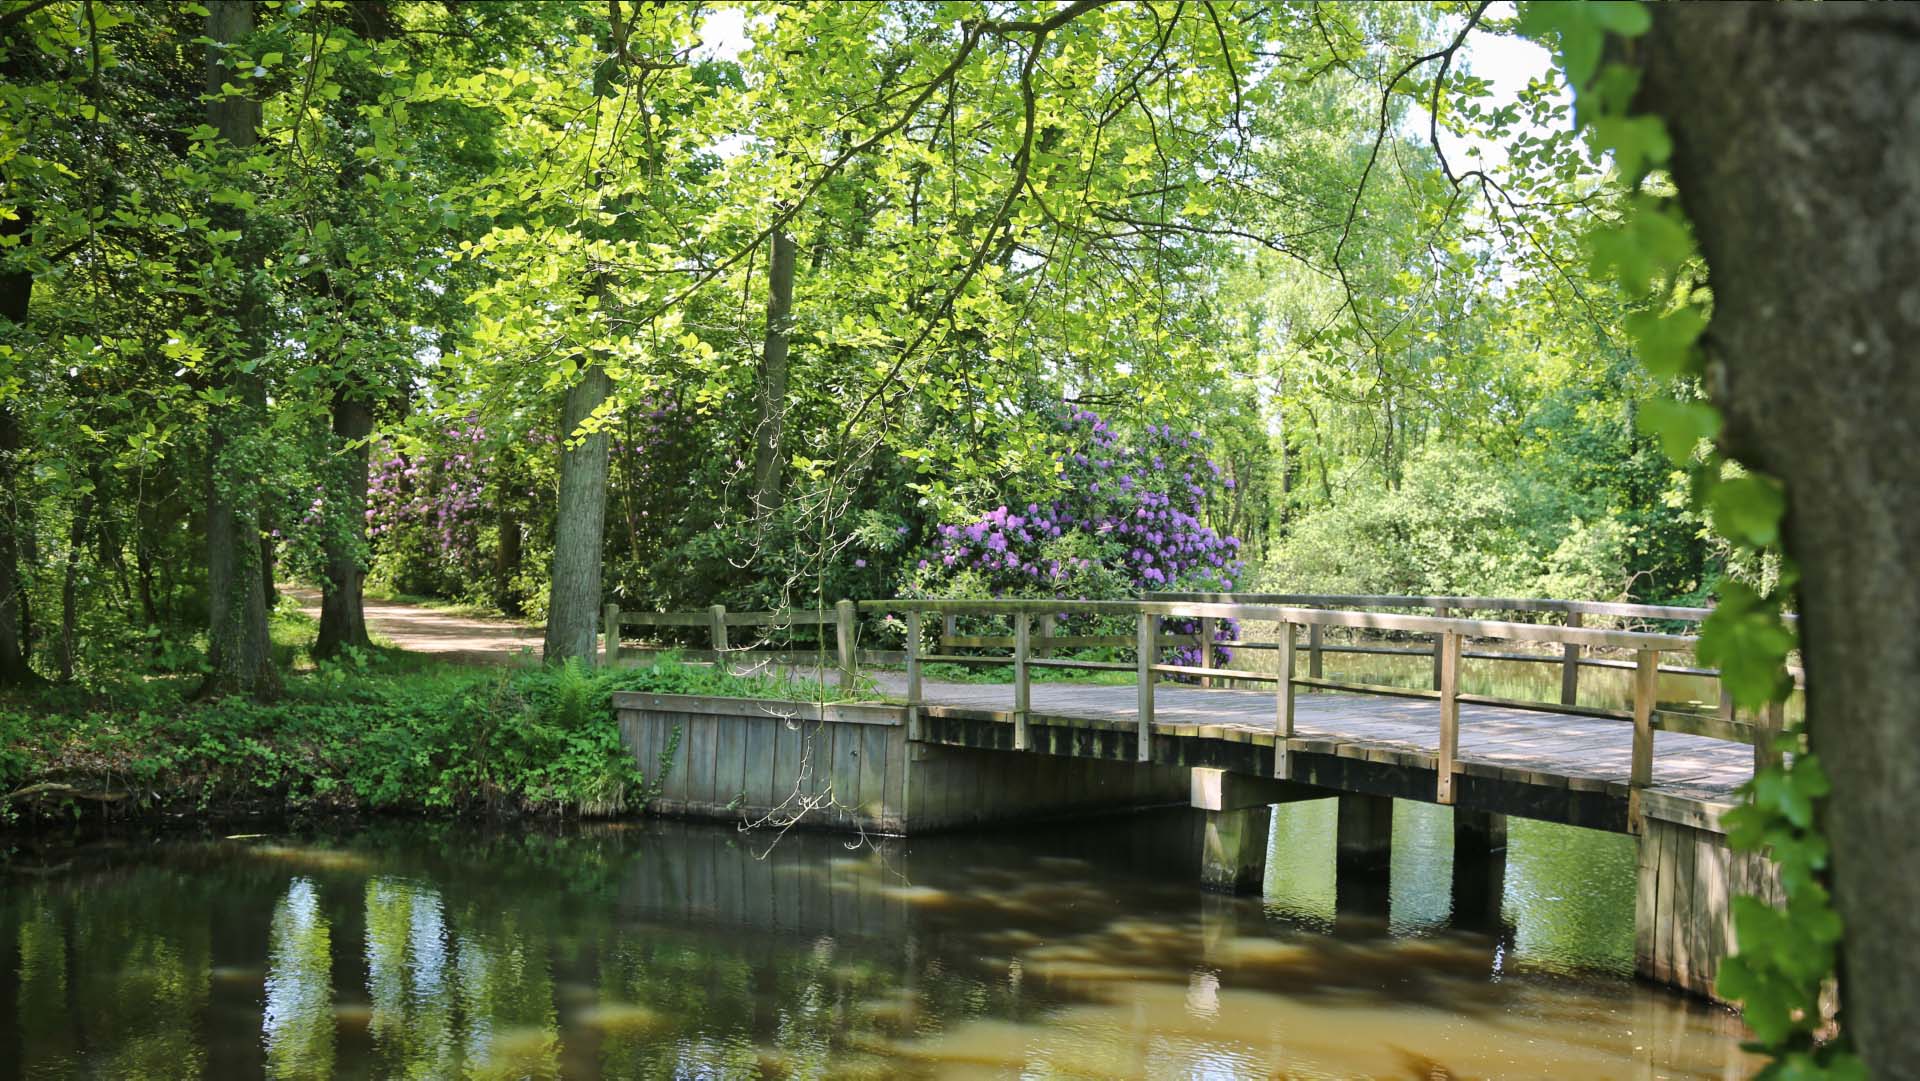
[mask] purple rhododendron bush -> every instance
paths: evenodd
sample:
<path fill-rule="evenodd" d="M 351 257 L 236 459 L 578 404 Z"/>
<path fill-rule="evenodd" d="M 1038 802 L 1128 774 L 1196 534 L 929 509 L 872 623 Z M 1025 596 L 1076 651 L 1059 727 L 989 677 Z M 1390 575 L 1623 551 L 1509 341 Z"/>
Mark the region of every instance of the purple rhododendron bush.
<path fill-rule="evenodd" d="M 1231 591 L 1246 572 L 1239 538 L 1222 535 L 1204 521 L 1209 500 L 1235 483 L 1209 456 L 1210 441 L 1199 431 L 1178 431 L 1172 425 L 1150 424 L 1130 440 L 1091 410 L 1071 410 L 1060 415 L 1063 452 L 1056 458 L 1057 474 L 1046 484 L 1011 488 L 1008 501 L 968 521 L 939 525 L 928 551 L 908 573 L 903 595 L 964 598 L 1050 598 L 1089 600 L 1137 598 L 1150 591 Z M 1132 629 L 1102 617 L 1062 619 L 1059 634 L 1126 633 Z M 1170 652 L 1171 664 L 1198 664 L 1198 648 L 1189 645 Z M 1194 633 L 1193 622 L 1169 620 L 1164 627 L 1169 635 Z M 1229 641 L 1235 628 L 1223 622 L 1216 636 Z"/>

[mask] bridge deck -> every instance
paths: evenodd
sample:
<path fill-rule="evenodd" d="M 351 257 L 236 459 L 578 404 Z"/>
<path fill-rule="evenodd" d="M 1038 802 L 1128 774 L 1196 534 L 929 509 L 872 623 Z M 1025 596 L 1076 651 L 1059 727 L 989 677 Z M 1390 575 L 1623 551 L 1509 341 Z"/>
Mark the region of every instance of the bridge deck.
<path fill-rule="evenodd" d="M 1628 781 L 1633 737 L 1632 724 L 1607 719 L 1461 703 L 1459 757 L 1463 772 L 1514 778 L 1523 773 L 1531 783 L 1598 789 L 1624 796 Z M 1431 767 L 1439 741 L 1439 702 L 1352 694 L 1302 693 L 1296 696 L 1294 750 Z M 1271 740 L 1275 727 L 1275 696 L 1270 692 L 1216 689 L 1162 683 L 1156 690 L 1154 732 L 1159 735 Z M 1676 732 L 1657 732 L 1654 744 L 1653 788 L 1665 794 L 1712 803 L 1734 802 L 1733 790 L 1753 776 L 1753 750 L 1747 745 Z M 1037 682 L 1031 685 L 1031 719 L 1066 718 L 1121 728 L 1137 724 L 1134 686 L 1067 682 Z M 925 682 L 924 701 L 935 709 L 1005 713 L 1012 708 L 1012 688 L 1008 685 Z M 899 673 L 876 673 L 887 694 L 904 695 L 904 677 Z"/>

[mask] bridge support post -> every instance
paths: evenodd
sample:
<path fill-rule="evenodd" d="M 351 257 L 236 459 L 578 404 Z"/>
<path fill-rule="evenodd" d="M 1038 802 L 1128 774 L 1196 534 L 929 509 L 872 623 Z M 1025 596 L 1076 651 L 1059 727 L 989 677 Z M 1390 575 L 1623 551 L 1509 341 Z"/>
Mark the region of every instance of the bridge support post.
<path fill-rule="evenodd" d="M 1337 829 L 1337 872 L 1343 876 L 1351 872 L 1377 872 L 1386 870 L 1391 862 L 1393 801 L 1390 797 L 1343 793 L 1338 796 Z"/>
<path fill-rule="evenodd" d="M 1238 810 L 1204 812 L 1205 818 L 1201 860 L 1201 882 L 1209 890 L 1234 893 L 1258 893 L 1263 889 L 1272 812 L 1270 807 L 1262 805 Z"/>
<path fill-rule="evenodd" d="M 1501 920 L 1507 840 L 1507 828 L 1505 815 L 1455 808 L 1453 816 L 1454 846 L 1452 868 L 1452 921 L 1455 926 L 1467 929 L 1499 932 L 1503 927 Z"/>

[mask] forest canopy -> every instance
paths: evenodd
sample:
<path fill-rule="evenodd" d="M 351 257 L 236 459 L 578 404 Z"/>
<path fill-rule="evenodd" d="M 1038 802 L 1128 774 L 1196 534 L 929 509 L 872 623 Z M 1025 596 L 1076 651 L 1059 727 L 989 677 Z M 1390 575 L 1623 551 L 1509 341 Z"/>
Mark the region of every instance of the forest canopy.
<path fill-rule="evenodd" d="M 323 586 L 321 653 L 365 643 L 361 590 L 438 595 L 547 620 L 549 656 L 589 654 L 598 608 L 770 607 L 920 591 L 1119 596 L 1161 587 L 1456 593 L 1699 601 L 1739 567 L 1693 511 L 1685 477 L 1635 419 L 1656 388 L 1621 329 L 1631 305 L 1588 261 L 1580 237 L 1622 212 L 1615 163 L 1574 134 L 1564 78 L 1496 6 L 1165 3 L 718 4 L 11 0 L 0 8 L 0 679 L 85 679 L 126 665 L 131 626 L 155 669 L 205 671 L 211 687 L 269 688 L 264 625 L 281 582 Z M 986 566 L 953 539 L 1012 515 L 1026 534 Z"/>

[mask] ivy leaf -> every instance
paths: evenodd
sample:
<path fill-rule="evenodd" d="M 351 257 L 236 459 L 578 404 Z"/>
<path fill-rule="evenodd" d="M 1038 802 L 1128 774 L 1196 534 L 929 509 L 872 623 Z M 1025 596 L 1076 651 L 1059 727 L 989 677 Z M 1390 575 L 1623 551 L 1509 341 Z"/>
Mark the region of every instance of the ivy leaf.
<path fill-rule="evenodd" d="M 1751 709 L 1761 707 L 1779 698 L 1788 685 L 1785 661 L 1794 641 L 1792 632 L 1782 623 L 1773 607 L 1745 585 L 1730 581 L 1722 585 L 1722 595 L 1712 614 L 1703 621 L 1697 654 L 1702 664 L 1720 668 L 1722 682 L 1738 706 Z"/>
<path fill-rule="evenodd" d="M 1708 499 L 1714 527 L 1723 537 L 1757 548 L 1763 548 L 1779 540 L 1779 527 L 1785 511 L 1785 496 L 1779 482 L 1756 473 L 1743 476 L 1723 479 L 1712 488 Z"/>
<path fill-rule="evenodd" d="M 1684 402 L 1672 399 L 1653 399 L 1640 404 L 1636 416 L 1636 425 L 1641 432 L 1659 440 L 1664 451 L 1673 462 L 1684 467 L 1691 459 L 1699 441 L 1715 439 L 1721 429 L 1721 417 L 1717 409 L 1704 402 Z"/>
<path fill-rule="evenodd" d="M 1694 345 L 1707 326 L 1708 318 L 1704 310 L 1696 305 L 1687 305 L 1666 313 L 1647 311 L 1634 312 L 1624 318 L 1623 325 L 1636 341 L 1639 358 L 1654 375 L 1668 378 L 1697 372 L 1700 366 Z"/>

